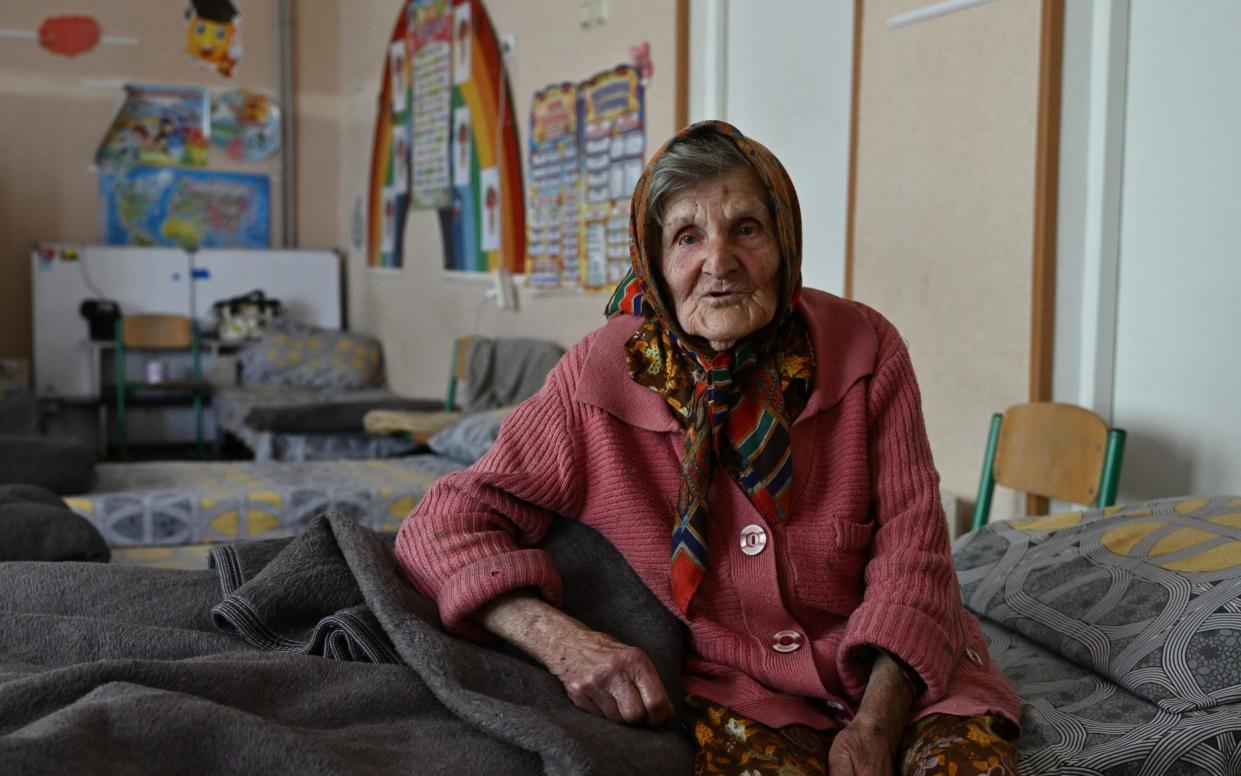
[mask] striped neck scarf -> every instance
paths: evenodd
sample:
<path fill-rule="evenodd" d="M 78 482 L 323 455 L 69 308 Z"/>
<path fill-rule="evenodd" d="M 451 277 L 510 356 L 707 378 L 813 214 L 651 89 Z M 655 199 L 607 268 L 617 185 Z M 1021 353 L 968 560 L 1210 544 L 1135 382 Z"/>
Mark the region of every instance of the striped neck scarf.
<path fill-rule="evenodd" d="M 631 271 L 615 290 L 605 309 L 608 318 L 625 313 L 646 318 L 625 346 L 629 373 L 636 383 L 660 394 L 685 430 L 685 446 L 671 546 L 671 584 L 674 603 L 686 614 L 707 569 L 708 494 L 716 465 L 721 465 L 767 522 L 778 523 L 790 513 L 792 488 L 791 424 L 804 407 L 813 385 L 814 359 L 809 333 L 802 319 L 792 311 L 800 294 L 801 227 L 797 198 L 788 175 L 772 153 L 723 122 L 703 122 L 684 129 L 656 154 L 637 183 L 631 207 L 630 232 Z M 715 132 L 731 140 L 748 160 L 758 181 L 769 191 L 781 258 L 781 304 L 772 322 L 724 352 L 716 352 L 703 339 L 686 335 L 652 279 L 652 256 L 648 255 L 646 236 L 656 225 L 647 218 L 650 170 L 665 150 L 679 139 Z"/>

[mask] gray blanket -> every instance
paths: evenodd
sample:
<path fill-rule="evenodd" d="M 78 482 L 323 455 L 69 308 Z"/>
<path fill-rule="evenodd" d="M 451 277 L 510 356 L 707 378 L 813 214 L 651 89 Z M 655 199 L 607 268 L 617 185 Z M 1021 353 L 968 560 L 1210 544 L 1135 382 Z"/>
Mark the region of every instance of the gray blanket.
<path fill-rule="evenodd" d="M 464 412 L 470 413 L 515 405 L 530 397 L 542 387 L 548 374 L 563 354 L 563 348 L 550 341 L 525 338 L 498 339 L 478 338 L 472 342 L 468 354 L 466 381 L 459 398 L 459 403 Z"/>
<path fill-rule="evenodd" d="M 441 631 L 433 604 L 398 577 L 386 536 L 338 516 L 319 517 L 297 539 L 241 545 L 215 553 L 215 571 L 183 572 L 77 563 L 2 563 L 0 572 L 0 762 L 12 773 L 497 774 L 684 774 L 691 769 L 692 751 L 687 735 L 675 725 L 659 730 L 619 726 L 575 709 L 553 675 L 519 656 L 457 639 Z M 671 688 L 678 688 L 683 632 L 605 541 L 588 528 L 563 520 L 544 543 L 562 569 L 568 612 L 646 650 Z"/>
<path fill-rule="evenodd" d="M 51 491 L 32 485 L 0 485 L 0 561 L 86 561 L 107 562 L 110 558 L 110 550 L 98 529 L 86 519 L 69 508 L 61 498 Z"/>

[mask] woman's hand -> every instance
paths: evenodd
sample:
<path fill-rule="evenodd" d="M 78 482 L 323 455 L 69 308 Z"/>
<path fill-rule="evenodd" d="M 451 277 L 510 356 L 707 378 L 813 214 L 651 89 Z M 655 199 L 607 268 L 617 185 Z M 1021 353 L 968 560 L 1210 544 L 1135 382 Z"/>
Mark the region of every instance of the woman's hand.
<path fill-rule="evenodd" d="M 832 776 L 892 776 L 897 752 L 914 698 L 914 689 L 903 668 L 888 653 L 880 653 L 873 665 L 869 681 L 857 714 L 849 724 L 835 736 L 828 757 L 828 769 Z"/>
<path fill-rule="evenodd" d="M 618 723 L 660 725 L 672 718 L 672 705 L 652 662 L 643 651 L 592 629 L 533 595 L 515 593 L 498 598 L 479 612 L 478 621 L 491 632 L 512 643 L 538 660 L 560 679 L 573 703 L 580 708 Z"/>

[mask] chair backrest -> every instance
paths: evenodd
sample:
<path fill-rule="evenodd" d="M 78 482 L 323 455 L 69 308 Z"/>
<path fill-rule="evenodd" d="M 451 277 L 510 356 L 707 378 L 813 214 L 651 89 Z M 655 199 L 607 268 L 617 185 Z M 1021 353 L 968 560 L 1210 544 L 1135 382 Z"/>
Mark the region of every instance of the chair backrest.
<path fill-rule="evenodd" d="M 451 411 L 456 409 L 456 394 L 459 383 L 465 379 L 468 367 L 468 357 L 470 348 L 475 338 L 471 336 L 465 336 L 455 340 L 453 347 L 453 353 L 445 405 L 445 410 Z"/>
<path fill-rule="evenodd" d="M 1103 420 L 1088 410 L 1072 405 L 1048 402 L 1017 405 L 1009 408 L 1004 414 L 992 473 L 997 484 L 1020 491 L 1080 504 L 1093 504 L 1097 498 L 1100 476 L 1105 458 L 1108 428 Z"/>
<path fill-rule="evenodd" d="M 126 348 L 148 349 L 183 349 L 191 347 L 193 343 L 193 329 L 191 320 L 184 316 L 169 314 L 143 314 L 120 318 L 121 341 Z"/>
<path fill-rule="evenodd" d="M 1124 447 L 1125 431 L 1110 428 L 1100 417 L 1081 407 L 1060 403 L 1042 402 L 1016 405 L 994 416 L 985 457 L 974 521 L 975 529 L 988 520 L 994 484 L 1031 494 L 1090 506 L 1109 506 L 1114 503 Z"/>

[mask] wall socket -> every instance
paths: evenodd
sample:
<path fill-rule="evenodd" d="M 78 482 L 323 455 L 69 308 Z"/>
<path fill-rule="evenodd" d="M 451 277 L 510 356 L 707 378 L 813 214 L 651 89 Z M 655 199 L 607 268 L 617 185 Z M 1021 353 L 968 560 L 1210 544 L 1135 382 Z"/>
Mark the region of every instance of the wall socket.
<path fill-rule="evenodd" d="M 588 29 L 602 25 L 606 22 L 608 13 L 608 0 L 581 0 L 579 7 L 579 19 L 582 29 Z"/>

